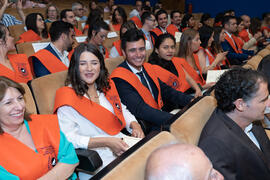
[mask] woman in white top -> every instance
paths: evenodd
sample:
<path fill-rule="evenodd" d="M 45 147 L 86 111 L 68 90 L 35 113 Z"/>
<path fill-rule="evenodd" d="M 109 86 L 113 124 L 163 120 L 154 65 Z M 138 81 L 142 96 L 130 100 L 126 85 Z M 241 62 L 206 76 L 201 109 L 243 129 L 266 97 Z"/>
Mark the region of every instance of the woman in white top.
<path fill-rule="evenodd" d="M 92 149 L 96 150 L 99 154 L 103 161 L 103 168 L 105 166 L 128 149 L 128 145 L 122 139 L 125 135 L 120 132 L 124 127 L 134 137 L 143 138 L 144 134 L 140 126 L 133 115 L 131 114 L 121 102 L 114 84 L 108 77 L 108 72 L 105 66 L 103 55 L 99 51 L 94 45 L 82 43 L 75 50 L 71 60 L 66 81 L 66 86 L 59 89 L 56 94 L 54 111 L 57 113 L 61 129 L 65 134 L 68 140 L 72 142 L 75 148 Z"/>

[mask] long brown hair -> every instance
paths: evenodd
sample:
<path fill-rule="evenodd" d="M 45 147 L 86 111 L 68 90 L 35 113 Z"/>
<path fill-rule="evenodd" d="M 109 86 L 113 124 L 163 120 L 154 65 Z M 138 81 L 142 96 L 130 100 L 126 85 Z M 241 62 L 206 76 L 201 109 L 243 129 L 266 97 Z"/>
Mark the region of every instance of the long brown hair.
<path fill-rule="evenodd" d="M 23 87 L 18 83 L 6 77 L 2 76 L 0 76 L 0 101 L 2 101 L 6 93 L 6 90 L 10 87 L 17 89 L 23 96 L 25 93 L 25 91 Z M 30 121 L 31 119 L 28 112 L 25 111 L 24 118 L 25 120 Z M 4 133 L 3 129 L 1 128 L 1 124 L 0 126 L 0 135 Z M 0 115 L 1 117 L 1 113 Z"/>
<path fill-rule="evenodd" d="M 178 56 L 182 58 L 186 58 L 190 52 L 191 46 L 191 42 L 195 37 L 198 33 L 199 32 L 193 29 L 189 28 L 190 29 L 185 30 L 182 35 L 180 40 L 179 47 L 179 51 Z"/>

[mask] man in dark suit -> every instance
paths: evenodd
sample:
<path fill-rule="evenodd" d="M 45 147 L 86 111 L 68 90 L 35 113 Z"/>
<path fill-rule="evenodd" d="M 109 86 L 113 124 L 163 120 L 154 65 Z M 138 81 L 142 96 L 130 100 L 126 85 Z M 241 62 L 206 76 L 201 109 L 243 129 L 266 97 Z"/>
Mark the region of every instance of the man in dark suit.
<path fill-rule="evenodd" d="M 217 107 L 208 121 L 203 130 L 199 142 L 199 147 L 201 147 L 213 164 L 214 168 L 221 172 L 226 179 L 231 180 L 270 180 L 270 142 L 259 120 L 263 120 L 265 108 L 269 105 L 268 94 L 269 96 L 267 79 L 264 75 L 256 71 L 241 68 L 237 68 L 224 73 L 216 84 L 215 91 L 215 96 L 217 100 Z"/>
<path fill-rule="evenodd" d="M 158 79 L 156 73 L 152 67 L 152 65 L 148 63 L 144 63 L 146 54 L 144 37 L 142 31 L 135 29 L 131 29 L 126 32 L 123 37 L 121 43 L 123 53 L 126 58 L 126 60 L 121 64 L 112 72 L 111 76 L 116 85 L 119 94 L 121 99 L 122 103 L 126 105 L 130 112 L 134 115 L 139 119 L 149 122 L 152 129 L 160 129 L 160 125 L 161 125 L 171 118 L 173 115 L 167 112 L 161 110 L 163 106 L 163 102 L 172 104 L 178 107 L 182 107 L 188 104 L 192 98 L 192 97 L 180 92 L 175 90 L 167 85 L 163 82 Z"/>
<path fill-rule="evenodd" d="M 239 41 L 235 35 L 232 33 L 235 33 L 237 30 L 237 22 L 236 17 L 232 16 L 225 16 L 223 20 L 223 26 L 225 30 L 225 41 L 221 43 L 222 47 L 224 51 L 228 51 L 227 58 L 229 61 L 231 65 L 239 65 L 243 64 L 243 60 L 244 61 L 251 57 L 254 53 L 254 51 L 250 51 L 242 49 L 242 48 L 240 45 Z"/>

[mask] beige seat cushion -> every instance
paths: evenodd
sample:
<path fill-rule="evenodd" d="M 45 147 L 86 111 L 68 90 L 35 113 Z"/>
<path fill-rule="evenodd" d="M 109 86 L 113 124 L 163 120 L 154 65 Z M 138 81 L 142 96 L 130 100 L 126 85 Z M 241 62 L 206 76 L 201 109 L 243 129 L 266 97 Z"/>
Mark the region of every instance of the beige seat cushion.
<path fill-rule="evenodd" d="M 37 111 L 33 96 L 32 95 L 31 91 L 27 84 L 25 83 L 20 83 L 20 85 L 22 85 L 25 91 L 24 97 L 26 104 L 26 111 L 31 114 L 37 114 Z"/>
<path fill-rule="evenodd" d="M 262 59 L 262 56 L 258 55 L 253 56 L 249 61 L 248 59 L 247 64 L 251 65 L 254 69 L 255 70 L 257 70 L 259 64 Z"/>
<path fill-rule="evenodd" d="M 258 55 L 262 56 L 263 57 L 264 57 L 270 54 L 270 50 L 265 48 L 266 49 L 262 49 L 262 50 L 258 52 Z"/>
<path fill-rule="evenodd" d="M 36 100 L 37 106 L 40 114 L 52 114 L 53 112 L 54 102 L 55 96 L 57 89 L 63 86 L 64 86 L 65 81 L 66 79 L 67 71 L 63 71 L 61 72 L 55 73 L 48 75 L 32 80 L 31 84 L 34 96 Z"/>
<path fill-rule="evenodd" d="M 190 108 L 183 114 L 171 125 L 170 130 L 173 135 L 179 140 L 192 144 L 197 145 L 199 140 L 200 135 L 203 128 L 206 123 L 214 110 L 216 107 L 216 101 L 214 97 L 212 96 L 206 96 L 199 101 Z"/>
<path fill-rule="evenodd" d="M 163 131 L 156 136 L 154 137 L 136 151 L 124 160 L 104 177 L 103 180 L 143 180 L 144 178 L 144 174 L 146 162 L 149 155 L 157 148 L 163 145 L 168 144 L 175 142 L 177 142 L 176 138 L 171 134 L 169 132 Z"/>

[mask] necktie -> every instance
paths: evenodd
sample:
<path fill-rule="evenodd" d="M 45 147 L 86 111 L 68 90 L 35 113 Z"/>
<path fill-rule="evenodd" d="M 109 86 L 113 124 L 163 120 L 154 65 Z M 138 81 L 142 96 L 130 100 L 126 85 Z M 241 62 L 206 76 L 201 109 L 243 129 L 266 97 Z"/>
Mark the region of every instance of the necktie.
<path fill-rule="evenodd" d="M 144 76 L 142 71 L 135 74 L 138 74 L 140 76 L 141 82 L 145 87 L 149 89 L 147 82 Z"/>

